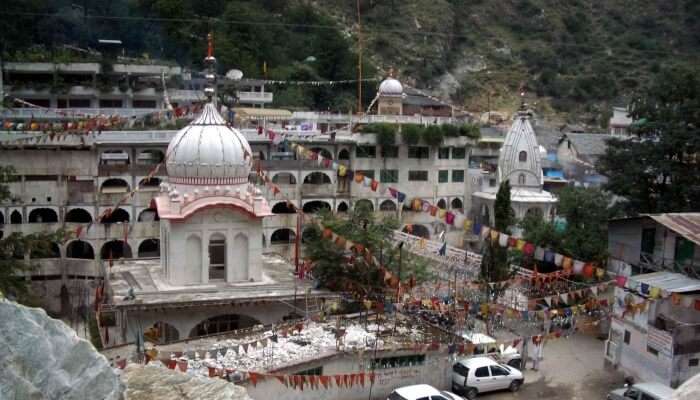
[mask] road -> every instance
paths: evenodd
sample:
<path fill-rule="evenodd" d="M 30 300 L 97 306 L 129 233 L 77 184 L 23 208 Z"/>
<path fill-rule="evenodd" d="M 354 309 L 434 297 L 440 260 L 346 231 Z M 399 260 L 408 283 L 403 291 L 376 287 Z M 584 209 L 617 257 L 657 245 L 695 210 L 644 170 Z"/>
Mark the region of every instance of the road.
<path fill-rule="evenodd" d="M 540 370 L 536 372 L 530 369 L 532 363 L 528 363 L 528 368 L 525 372 L 525 383 L 519 392 L 515 393 L 505 392 L 498 392 L 480 395 L 478 399 L 489 400 L 544 400 L 548 399 L 577 400 L 603 400 L 611 389 L 622 387 L 624 383 L 624 376 L 620 373 L 604 366 L 604 358 L 603 354 L 604 342 L 590 335 L 579 333 L 567 339 L 563 338 L 550 341 L 544 347 L 544 358 L 540 365 Z"/>

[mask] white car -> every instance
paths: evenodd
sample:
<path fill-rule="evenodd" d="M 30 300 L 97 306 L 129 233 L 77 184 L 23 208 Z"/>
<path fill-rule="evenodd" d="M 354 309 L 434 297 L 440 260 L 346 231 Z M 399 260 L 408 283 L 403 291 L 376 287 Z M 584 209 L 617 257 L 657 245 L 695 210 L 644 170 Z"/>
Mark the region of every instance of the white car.
<path fill-rule="evenodd" d="M 387 400 L 463 400 L 463 398 L 453 393 L 445 391 L 441 391 L 427 384 L 420 384 L 418 385 L 407 386 L 395 389 L 389 396 Z"/>
<path fill-rule="evenodd" d="M 480 393 L 506 389 L 515 392 L 519 390 L 524 381 L 524 377 L 521 371 L 515 368 L 505 364 L 500 364 L 488 357 L 474 357 L 462 359 L 453 366 L 452 383 L 452 390 L 461 394 L 464 394 L 467 399 L 472 400 Z"/>

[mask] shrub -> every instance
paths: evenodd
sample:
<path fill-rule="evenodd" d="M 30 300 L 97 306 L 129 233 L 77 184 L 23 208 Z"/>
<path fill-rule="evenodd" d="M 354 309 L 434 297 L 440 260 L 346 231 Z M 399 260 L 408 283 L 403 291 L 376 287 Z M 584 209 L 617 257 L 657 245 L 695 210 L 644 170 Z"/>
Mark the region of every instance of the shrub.
<path fill-rule="evenodd" d="M 415 145 L 419 142 L 422 135 L 423 127 L 413 124 L 403 125 L 401 133 L 402 137 L 404 143 L 408 145 Z"/>
<path fill-rule="evenodd" d="M 441 127 L 442 133 L 444 137 L 456 137 L 460 136 L 459 128 L 457 126 L 450 124 L 442 124 Z"/>
<path fill-rule="evenodd" d="M 383 147 L 386 146 L 391 146 L 395 144 L 396 140 L 395 136 L 396 130 L 395 125 L 391 124 L 378 124 L 375 131 L 376 136 L 377 144 Z"/>
<path fill-rule="evenodd" d="M 430 146 L 439 146 L 443 141 L 443 131 L 439 126 L 435 125 L 430 125 L 424 129 L 421 136 L 424 142 L 425 143 Z"/>
<path fill-rule="evenodd" d="M 478 139 L 481 137 L 480 133 L 480 129 L 478 125 L 474 124 L 465 124 L 459 127 L 459 132 L 460 136 L 464 136 L 468 137 L 472 139 Z"/>

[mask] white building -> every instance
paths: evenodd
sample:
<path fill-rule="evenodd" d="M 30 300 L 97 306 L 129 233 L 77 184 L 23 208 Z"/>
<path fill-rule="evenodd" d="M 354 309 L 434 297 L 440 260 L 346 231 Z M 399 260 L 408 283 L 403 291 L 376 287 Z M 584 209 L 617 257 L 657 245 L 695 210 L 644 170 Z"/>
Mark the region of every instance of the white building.
<path fill-rule="evenodd" d="M 547 218 L 553 215 L 555 205 L 557 201 L 556 197 L 543 189 L 544 180 L 542 168 L 542 159 L 543 155 L 530 121 L 533 115 L 523 109 L 516 115 L 499 153 L 496 180 L 496 185 L 490 185 L 482 184 L 482 189 L 473 194 L 473 209 L 484 224 L 494 225 L 494 205 L 499 185 L 505 181 L 509 181 L 511 188 L 511 203 L 515 218 L 520 219 L 531 213 Z"/>

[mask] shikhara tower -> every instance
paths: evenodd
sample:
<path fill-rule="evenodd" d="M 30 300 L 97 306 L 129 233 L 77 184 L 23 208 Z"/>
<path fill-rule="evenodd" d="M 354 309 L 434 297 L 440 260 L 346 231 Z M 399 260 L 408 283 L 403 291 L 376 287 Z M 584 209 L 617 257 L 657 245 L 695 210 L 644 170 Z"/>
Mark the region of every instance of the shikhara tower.
<path fill-rule="evenodd" d="M 554 212 L 554 208 L 558 200 L 550 192 L 543 190 L 544 179 L 541 162 L 542 155 L 531 123 L 532 113 L 526 109 L 524 103 L 515 117 L 499 154 L 498 165 L 496 173 L 497 185 L 489 185 L 486 181 L 479 192 L 474 193 L 473 198 L 474 208 L 479 220 L 488 225 L 494 225 L 494 204 L 499 185 L 504 181 L 509 181 L 511 188 L 511 203 L 516 219 L 521 219 L 530 214 L 538 215 L 544 218 L 551 218 Z"/>

